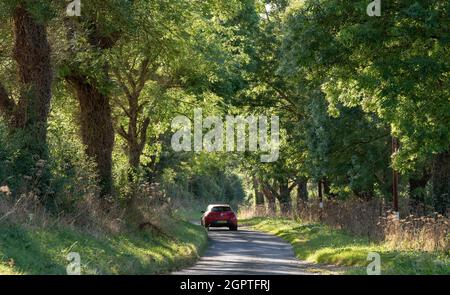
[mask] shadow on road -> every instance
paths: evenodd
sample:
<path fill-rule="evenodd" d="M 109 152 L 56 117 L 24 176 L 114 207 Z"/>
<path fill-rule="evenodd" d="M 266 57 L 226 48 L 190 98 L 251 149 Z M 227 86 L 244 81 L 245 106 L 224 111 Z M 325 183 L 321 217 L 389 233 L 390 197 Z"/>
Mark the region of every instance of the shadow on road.
<path fill-rule="evenodd" d="M 291 245 L 280 238 L 272 235 L 244 228 L 237 231 L 230 231 L 224 228 L 212 228 L 208 233 L 210 244 L 204 255 L 193 267 L 173 273 L 183 275 L 286 275 L 329 274 L 338 271 L 337 267 L 320 266 L 305 261 L 301 261 L 296 259 Z"/>

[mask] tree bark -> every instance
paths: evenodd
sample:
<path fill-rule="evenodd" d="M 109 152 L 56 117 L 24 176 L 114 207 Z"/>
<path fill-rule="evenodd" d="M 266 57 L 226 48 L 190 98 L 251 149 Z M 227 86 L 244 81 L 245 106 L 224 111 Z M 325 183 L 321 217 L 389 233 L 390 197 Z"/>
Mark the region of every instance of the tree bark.
<path fill-rule="evenodd" d="M 47 39 L 47 34 L 45 26 L 37 22 L 22 5 L 18 5 L 13 12 L 15 41 L 14 50 L 14 58 L 18 64 L 19 72 L 19 79 L 21 92 L 17 106 L 13 100 L 7 97 L 7 91 L 1 86 L 0 95 L 4 98 L 0 99 L 0 104 L 5 114 L 9 114 L 9 120 L 13 127 L 23 129 L 27 129 L 30 142 L 27 147 L 30 151 L 41 159 L 47 159 L 47 126 L 52 91 L 53 72 L 51 62 L 51 49 Z"/>
<path fill-rule="evenodd" d="M 135 78 L 130 72 L 129 66 L 127 65 L 112 67 L 112 70 L 123 92 L 129 107 L 121 106 L 125 116 L 129 119 L 127 131 L 123 125 L 117 126 L 116 127 L 118 134 L 126 140 L 127 144 L 129 165 L 133 172 L 139 171 L 140 163 L 140 158 L 143 152 L 147 138 L 147 131 L 151 120 L 146 116 L 143 115 L 144 102 L 140 102 L 140 97 L 146 83 L 149 79 L 150 62 L 149 59 L 144 59 L 139 67 L 139 75 Z M 131 172 L 130 181 L 133 176 Z"/>
<path fill-rule="evenodd" d="M 79 102 L 80 114 L 81 133 L 83 142 L 86 146 L 86 153 L 89 157 L 93 158 L 96 164 L 100 179 L 100 183 L 103 196 L 111 194 L 112 188 L 112 153 L 114 142 L 114 133 L 111 114 L 111 109 L 108 97 L 100 92 L 96 86 L 87 81 L 86 77 L 82 75 L 76 75 L 72 76 L 67 76 L 66 79 L 76 92 L 76 96 Z"/>
<path fill-rule="evenodd" d="M 319 180 L 318 183 L 318 198 L 320 203 L 322 203 L 323 199 L 322 181 L 323 180 Z"/>
<path fill-rule="evenodd" d="M 306 177 L 302 177 L 296 180 L 297 186 L 297 210 L 301 210 L 300 209 L 304 203 L 308 201 L 307 181 L 307 179 Z"/>
<path fill-rule="evenodd" d="M 433 195 L 435 207 L 436 211 L 442 214 L 447 214 L 447 211 L 450 207 L 450 151 L 448 150 L 437 155 L 434 160 L 432 171 L 432 175 Z"/>
<path fill-rule="evenodd" d="M 282 215 L 283 214 L 287 214 L 290 212 L 291 208 L 291 200 L 290 195 L 291 189 L 290 191 L 288 179 L 283 179 L 279 181 L 279 194 L 278 199 L 280 203 L 280 207 Z"/>
<path fill-rule="evenodd" d="M 140 128 L 138 126 L 137 117 L 131 120 L 129 124 L 127 145 L 128 143 L 129 164 L 134 172 L 138 171 L 140 164 L 140 158 L 143 152 L 146 142 L 147 135 L 147 131 L 150 121 L 147 117 Z"/>
<path fill-rule="evenodd" d="M 96 164 L 101 188 L 101 195 L 106 196 L 112 194 L 112 153 L 114 142 L 114 133 L 110 103 L 110 98 L 100 90 L 99 83 L 109 82 L 109 67 L 108 62 L 101 66 L 104 73 L 103 82 L 97 82 L 96 77 L 92 77 L 90 73 L 80 68 L 78 63 L 71 61 L 66 61 L 70 68 L 70 74 L 65 77 L 66 81 L 75 91 L 77 100 L 79 101 L 81 134 L 83 142 L 86 146 L 86 153 L 89 157 L 93 158 Z M 117 31 L 110 31 L 97 22 L 98 19 L 87 16 L 83 20 L 84 25 L 89 29 L 81 33 L 87 33 L 86 37 L 93 50 L 95 50 L 99 53 L 111 48 L 115 45 L 121 34 Z M 68 32 L 67 37 L 70 39 L 75 37 L 74 31 L 79 27 L 68 20 L 67 25 Z M 75 56 L 80 52 L 72 49 L 70 53 Z"/>
<path fill-rule="evenodd" d="M 394 212 L 399 212 L 399 186 L 398 188 L 399 182 L 399 172 L 394 169 L 392 169 L 392 190 L 393 208 Z M 392 154 L 394 154 L 398 151 L 399 147 L 399 143 L 397 138 L 393 137 L 392 136 L 391 144 L 391 148 Z"/>
<path fill-rule="evenodd" d="M 318 191 L 319 207 L 319 221 L 322 221 L 323 217 L 323 185 L 322 180 L 319 180 L 318 183 Z"/>
<path fill-rule="evenodd" d="M 19 76 L 19 87 L 20 91 L 17 104 L 0 82 L 0 112 L 6 118 L 12 133 L 18 130 L 23 130 L 23 144 L 21 148 L 40 160 L 48 160 L 47 133 L 48 117 L 50 110 L 50 104 L 52 93 L 53 72 L 51 62 L 51 49 L 47 39 L 46 26 L 34 19 L 23 4 L 19 3 L 15 8 L 13 12 L 14 34 L 14 44 L 13 57 L 17 63 Z M 37 180 L 33 188 L 40 198 L 44 196 L 44 192 L 48 184 L 48 169 L 44 169 Z M 28 175 L 35 167 L 33 162 L 32 166 L 22 165 L 20 173 Z"/>
<path fill-rule="evenodd" d="M 276 199 L 274 194 L 270 189 L 268 184 L 263 184 L 263 188 L 262 190 L 267 202 L 268 206 L 268 213 L 273 215 L 276 211 L 276 207 L 275 203 Z"/>
<path fill-rule="evenodd" d="M 336 194 L 332 193 L 331 192 L 330 186 L 329 182 L 327 178 L 324 178 L 322 182 L 323 183 L 323 187 L 324 193 L 328 199 L 332 199 L 336 198 Z"/>
<path fill-rule="evenodd" d="M 259 182 L 257 178 L 258 177 L 253 176 L 252 179 L 254 192 L 255 194 L 255 204 L 256 206 L 260 206 L 264 205 L 264 195 L 260 188 Z"/>

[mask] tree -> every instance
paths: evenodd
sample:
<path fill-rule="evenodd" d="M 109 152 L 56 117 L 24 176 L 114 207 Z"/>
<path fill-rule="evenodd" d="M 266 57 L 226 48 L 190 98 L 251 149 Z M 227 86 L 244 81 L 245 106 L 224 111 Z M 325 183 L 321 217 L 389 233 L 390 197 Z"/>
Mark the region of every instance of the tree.
<path fill-rule="evenodd" d="M 107 51 L 114 47 L 120 37 L 126 32 L 129 13 L 131 3 L 127 1 L 112 1 L 90 1 L 83 6 L 83 12 L 81 17 L 76 19 L 72 18 L 66 21 L 69 43 L 67 56 L 65 60 L 64 78 L 74 91 L 79 103 L 81 132 L 83 141 L 86 147 L 86 154 L 96 162 L 103 196 L 111 194 L 112 190 L 112 152 L 114 144 L 114 132 L 110 102 L 110 84 L 109 61 L 104 57 Z"/>
<path fill-rule="evenodd" d="M 255 196 L 255 206 L 260 206 L 264 205 L 264 196 L 261 187 L 260 182 L 256 176 L 254 174 L 252 177 L 252 183 Z"/>
<path fill-rule="evenodd" d="M 47 39 L 45 19 L 38 19 L 38 15 L 33 15 L 31 11 L 36 8 L 27 2 L 19 1 L 14 7 L 12 16 L 14 25 L 14 52 L 13 56 L 18 65 L 19 85 L 19 94 L 17 100 L 10 94 L 2 84 L 0 84 L 0 111 L 6 118 L 13 129 L 25 130 L 28 137 L 28 142 L 25 148 L 40 159 L 47 160 L 47 123 L 52 93 L 53 71 L 51 63 L 51 49 Z"/>
<path fill-rule="evenodd" d="M 189 30 L 192 22 L 184 2 L 178 2 L 168 3 L 164 1 L 138 1 L 133 8 L 133 19 L 135 20 L 126 36 L 122 37 L 110 53 L 110 65 L 112 76 L 119 89 L 119 94 L 114 96 L 112 103 L 116 110 L 115 123 L 116 132 L 124 139 L 127 146 L 128 162 L 133 173 L 137 172 L 141 163 L 141 159 L 148 137 L 148 129 L 152 120 L 161 120 L 153 113 L 157 104 L 164 104 L 163 99 L 170 99 L 164 96 L 168 89 L 177 87 L 181 88 L 184 86 L 177 72 L 181 69 L 176 61 L 190 42 Z"/>
<path fill-rule="evenodd" d="M 9 38 L 10 32 L 6 33 L 6 41 L 13 44 L 12 48 L 5 42 L 5 49 L 12 49 L 13 55 L 5 57 L 5 63 L 1 62 L 2 66 L 7 65 L 6 78 L 0 82 L 0 113 L 9 125 L 9 141 L 18 143 L 18 149 L 15 153 L 14 160 L 5 162 L 5 167 L 8 177 L 8 183 L 17 189 L 24 187 L 24 183 L 28 182 L 23 176 L 30 176 L 39 164 L 40 173 L 35 175 L 35 184 L 32 190 L 45 204 L 49 199 L 44 197 L 48 194 L 49 183 L 47 129 L 52 94 L 53 72 L 51 57 L 51 48 L 47 38 L 47 23 L 52 17 L 51 13 L 52 9 L 48 3 L 38 3 L 26 1 L 6 1 L 0 5 L 0 12 L 6 12 L 4 24 L 9 25 L 12 17 L 13 37 Z M 2 30 L 12 30 L 2 26 Z M 5 11 L 3 6 L 7 6 Z M 13 59 L 15 63 L 10 62 Z"/>
<path fill-rule="evenodd" d="M 448 29 L 448 2 L 436 0 L 411 3 L 407 1 L 396 1 L 385 3 L 383 17 L 368 18 L 365 12 L 366 2 L 348 3 L 341 1 L 307 1 L 293 8 L 287 19 L 287 29 L 285 37 L 285 71 L 298 81 L 307 77 L 306 82 L 315 84 L 316 89 L 322 92 L 330 104 L 329 111 L 337 114 L 339 106 L 352 107 L 358 106 L 365 112 L 374 114 L 391 130 L 391 134 L 400 139 L 400 151 L 394 155 L 393 166 L 405 175 L 417 173 L 429 159 L 448 152 L 449 143 L 448 120 L 448 79 L 444 79 L 448 74 Z M 439 195 L 446 195 L 449 189 L 448 184 L 433 183 L 439 190 L 434 192 L 435 198 Z M 445 168 L 440 167 L 435 173 L 446 175 Z M 444 179 L 436 176 L 435 181 Z"/>

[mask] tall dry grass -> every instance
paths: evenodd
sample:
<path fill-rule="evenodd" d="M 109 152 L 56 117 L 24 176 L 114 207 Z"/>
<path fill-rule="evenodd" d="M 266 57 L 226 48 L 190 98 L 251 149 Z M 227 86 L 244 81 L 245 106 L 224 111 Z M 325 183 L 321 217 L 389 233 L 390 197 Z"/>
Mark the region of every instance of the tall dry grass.
<path fill-rule="evenodd" d="M 405 218 L 398 220 L 391 214 L 391 215 L 380 217 L 379 228 L 381 229 L 383 238 L 390 247 L 397 249 L 432 251 L 450 251 L 450 242 L 449 219 L 439 214 L 429 217 L 418 217 L 410 215 Z"/>
<path fill-rule="evenodd" d="M 126 217 L 128 223 L 138 227 L 140 229 L 149 229 L 159 234 L 164 234 L 173 214 L 173 206 L 170 201 L 170 200 L 158 183 L 142 183 L 135 189 L 132 198 L 127 201 L 126 208 Z"/>
<path fill-rule="evenodd" d="M 390 248 L 402 250 L 441 251 L 450 251 L 450 235 L 449 218 L 436 214 L 429 216 L 419 216 L 409 215 L 403 218 L 397 219 L 389 209 L 383 200 L 374 200 L 366 201 L 356 199 L 345 201 L 338 201 L 328 200 L 323 202 L 323 206 L 321 209 L 318 201 L 313 201 L 300 203 L 299 208 L 294 208 L 287 214 L 281 215 L 281 212 L 270 212 L 263 206 L 240 207 L 239 214 L 240 218 L 263 217 L 281 217 L 298 219 L 305 223 L 315 223 L 319 222 L 327 225 L 333 228 L 344 230 L 349 233 L 367 237 L 369 241 L 380 242 L 385 242 Z"/>
<path fill-rule="evenodd" d="M 74 228 L 98 236 L 105 234 L 117 234 L 132 228 L 155 231 L 160 234 L 164 234 L 164 226 L 171 215 L 171 207 L 165 195 L 157 185 L 143 184 L 137 187 L 130 202 L 121 202 L 116 198 L 100 198 L 96 188 L 89 192 L 85 192 L 84 196 L 74 201 L 70 210 L 56 209 L 49 211 L 38 196 L 33 190 L 24 192 L 19 195 L 13 195 L 7 186 L 0 187 L 0 224 L 13 223 L 28 227 L 39 227 L 58 226 Z"/>
<path fill-rule="evenodd" d="M 108 198 L 99 198 L 99 190 L 95 173 L 91 174 L 87 171 L 77 170 L 72 178 L 64 176 L 48 177 L 47 171 L 51 168 L 49 161 L 37 160 L 33 168 L 26 175 L 16 175 L 16 185 L 13 190 L 4 184 L 0 188 L 0 225 L 8 222 L 30 227 L 62 226 L 73 227 L 95 234 L 120 232 L 122 225 L 122 211 L 117 204 Z M 59 188 L 58 192 L 53 190 Z"/>
<path fill-rule="evenodd" d="M 79 229 L 97 236 L 108 233 L 120 233 L 124 227 L 123 215 L 123 210 L 113 202 L 106 199 L 102 200 L 94 195 L 87 195 L 82 199 L 77 201 L 74 210 L 50 212 L 42 203 L 39 197 L 33 192 L 23 193 L 15 198 L 0 192 L 0 224 L 13 223 L 28 227 L 45 227 L 60 226 Z"/>

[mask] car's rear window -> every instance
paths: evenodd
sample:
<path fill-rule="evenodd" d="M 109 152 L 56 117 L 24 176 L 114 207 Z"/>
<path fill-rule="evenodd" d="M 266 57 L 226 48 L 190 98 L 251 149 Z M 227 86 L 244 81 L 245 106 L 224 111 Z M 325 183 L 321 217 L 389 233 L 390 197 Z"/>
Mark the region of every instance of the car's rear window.
<path fill-rule="evenodd" d="M 214 212 L 226 212 L 231 211 L 231 208 L 230 207 L 222 206 L 217 206 L 219 207 L 215 207 L 211 208 L 211 211 Z"/>

